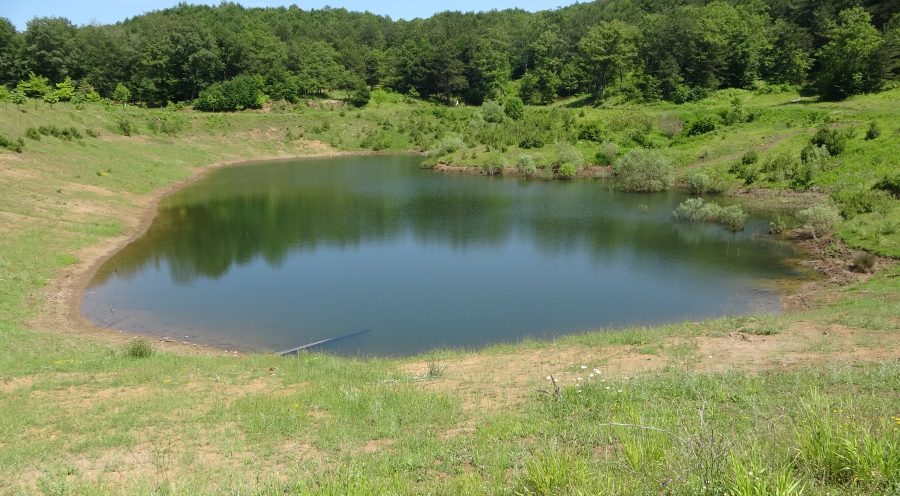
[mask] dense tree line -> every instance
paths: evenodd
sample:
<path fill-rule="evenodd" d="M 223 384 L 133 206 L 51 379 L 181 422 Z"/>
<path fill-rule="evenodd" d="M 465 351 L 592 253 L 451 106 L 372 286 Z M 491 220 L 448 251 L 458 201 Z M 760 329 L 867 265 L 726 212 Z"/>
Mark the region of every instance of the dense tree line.
<path fill-rule="evenodd" d="M 185 5 L 142 15 L 114 25 L 77 27 L 65 18 L 33 18 L 23 33 L 0 17 L 0 83 L 7 85 L 4 94 L 26 93 L 65 100 L 69 96 L 55 91 L 56 84 L 73 84 L 73 94 L 120 96 L 153 106 L 196 100 L 211 111 L 257 105 L 266 97 L 292 101 L 341 89 L 363 104 L 370 88 L 379 86 L 414 96 L 480 103 L 516 90 L 526 103 L 540 104 L 576 94 L 588 94 L 600 101 L 613 92 L 638 100 L 665 99 L 684 102 L 721 87 L 750 87 L 759 81 L 803 86 L 831 99 L 879 89 L 900 74 L 900 4 L 895 0 L 719 0 L 602 0 L 539 13 L 511 10 L 476 13 L 443 12 L 426 19 L 394 21 L 386 17 L 331 8 L 309 11 L 296 8 L 245 8 L 230 2 L 215 7 Z M 30 81 L 47 85 L 35 88 L 20 83 Z"/>

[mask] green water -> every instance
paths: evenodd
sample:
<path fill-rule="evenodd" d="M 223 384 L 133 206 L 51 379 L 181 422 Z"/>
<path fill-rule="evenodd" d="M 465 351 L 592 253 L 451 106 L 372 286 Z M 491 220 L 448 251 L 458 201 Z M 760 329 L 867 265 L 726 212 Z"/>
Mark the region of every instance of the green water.
<path fill-rule="evenodd" d="M 332 352 L 372 355 L 405 355 L 439 347 L 471 347 L 589 330 L 755 312 L 777 312 L 781 308 L 775 283 L 799 275 L 790 262 L 796 255 L 789 245 L 768 236 L 766 219 L 752 216 L 744 232 L 733 234 L 716 225 L 677 223 L 670 213 L 685 196 L 679 193 L 647 195 L 618 193 L 599 181 L 547 182 L 439 174 L 419 169 L 417 156 L 317 159 L 260 163 L 220 170 L 163 201 L 149 232 L 116 254 L 102 267 L 84 296 L 82 311 L 100 325 L 156 336 L 166 336 L 245 350 L 279 350 L 364 329 L 372 332 L 325 347 Z"/>

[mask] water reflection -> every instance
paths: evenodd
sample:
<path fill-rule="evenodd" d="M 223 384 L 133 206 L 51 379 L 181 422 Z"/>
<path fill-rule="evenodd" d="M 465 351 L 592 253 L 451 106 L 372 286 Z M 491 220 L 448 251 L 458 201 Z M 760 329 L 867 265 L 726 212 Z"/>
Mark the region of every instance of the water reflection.
<path fill-rule="evenodd" d="M 766 282 L 792 274 L 790 248 L 764 235 L 765 220 L 751 219 L 745 232 L 732 234 L 717 226 L 673 223 L 670 212 L 682 198 L 679 194 L 643 195 L 620 194 L 597 182 L 547 183 L 506 179 L 441 175 L 416 169 L 414 157 L 366 157 L 263 164 L 221 170 L 164 201 L 148 233 L 111 258 L 97 274 L 84 305 L 85 314 L 104 324 L 108 308 L 138 312 L 143 316 L 130 325 L 147 329 L 148 315 L 158 316 L 153 325 L 181 329 L 246 346 L 287 347 L 340 329 L 346 320 L 312 316 L 314 305 L 300 313 L 270 306 L 287 283 L 295 293 L 320 302 L 315 287 L 332 287 L 335 280 L 352 287 L 333 286 L 354 313 L 368 306 L 371 298 L 352 289 L 402 295 L 421 287 L 439 298 L 458 298 L 464 303 L 488 297 L 500 308 L 484 322 L 504 328 L 475 340 L 457 339 L 459 326 L 480 326 L 456 317 L 426 337 L 414 322 L 429 322 L 430 304 L 421 310 L 400 301 L 372 311 L 392 330 L 388 340 L 376 331 L 369 340 L 382 340 L 375 346 L 344 345 L 346 350 L 397 353 L 418 351 L 436 344 L 472 346 L 543 331 L 563 332 L 602 325 L 652 321 L 702 314 L 752 310 L 754 305 L 777 309 L 777 297 L 758 291 Z M 670 300 L 671 304 L 649 301 L 634 315 L 624 315 L 615 307 L 603 312 L 569 310 L 583 315 L 537 320 L 545 328 L 530 326 L 528 318 L 504 318 L 504 312 L 520 313 L 529 293 L 540 292 L 545 281 L 554 284 L 559 298 L 622 288 Z M 249 316 L 241 301 L 223 339 L 221 321 L 200 315 L 206 305 L 221 313 L 223 287 L 252 283 L 251 296 L 262 301 L 248 308 L 270 307 L 270 315 Z M 173 307 L 164 303 L 166 290 L 198 286 L 195 292 L 178 292 L 183 299 Z M 293 286 L 299 273 L 285 266 L 314 263 L 318 268 L 305 270 L 301 289 Z M 432 280 L 412 273 L 432 270 L 430 262 L 446 264 Z M 681 291 L 712 300 L 690 304 L 690 300 L 671 295 Z M 485 268 L 465 281 L 457 276 L 473 266 Z M 245 329 L 232 326 L 234 319 L 252 323 Z M 311 323 L 305 332 L 297 331 L 299 319 Z M 539 287 L 503 286 L 503 280 Z M 380 274 L 368 264 L 377 264 L 390 270 Z M 522 262 L 497 272 L 510 259 Z M 320 270 L 325 263 L 336 263 L 327 273 Z M 553 308 L 534 308 L 531 312 L 552 312 Z M 146 302 L 156 294 L 160 305 Z M 420 311 L 425 318 L 404 316 Z M 673 308 L 677 299 L 685 308 Z M 180 309 L 187 304 L 197 311 Z"/>

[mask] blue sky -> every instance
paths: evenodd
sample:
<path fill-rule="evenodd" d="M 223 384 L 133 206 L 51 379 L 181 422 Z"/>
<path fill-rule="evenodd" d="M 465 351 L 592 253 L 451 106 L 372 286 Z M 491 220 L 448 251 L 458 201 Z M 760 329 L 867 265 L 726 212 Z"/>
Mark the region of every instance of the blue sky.
<path fill-rule="evenodd" d="M 176 5 L 178 0 L 90 0 L 86 1 L 70 0 L 3 0 L 0 6 L 0 17 L 6 17 L 20 30 L 24 30 L 27 21 L 36 16 L 59 16 L 68 18 L 77 25 L 88 24 L 94 22 L 104 24 L 113 23 L 148 11 L 162 9 Z M 295 3 L 305 10 L 323 7 L 327 5 L 358 11 L 369 11 L 377 14 L 388 15 L 395 19 L 409 19 L 417 17 L 427 17 L 436 12 L 447 10 L 474 11 L 511 8 L 516 7 L 532 11 L 550 9 L 576 2 L 572 0 L 464 0 L 453 2 L 436 2 L 422 1 L 414 2 L 394 0 L 379 2 L 360 0 L 314 0 L 310 1 L 246 0 L 237 2 L 247 7 L 289 5 Z M 219 1 L 195 1 L 188 2 L 216 5 Z"/>

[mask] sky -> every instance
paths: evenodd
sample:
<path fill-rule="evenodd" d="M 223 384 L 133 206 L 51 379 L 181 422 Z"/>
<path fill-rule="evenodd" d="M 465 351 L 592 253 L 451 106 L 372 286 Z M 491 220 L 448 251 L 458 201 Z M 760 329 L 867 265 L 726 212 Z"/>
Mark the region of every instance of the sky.
<path fill-rule="evenodd" d="M 397 19 L 410 19 L 418 17 L 427 17 L 437 12 L 446 10 L 477 11 L 511 8 L 520 8 L 531 11 L 550 9 L 575 3 L 575 0 L 458 0 L 454 2 L 388 0 L 379 2 L 368 0 L 286 0 L 244 0 L 236 2 L 246 7 L 287 6 L 295 3 L 304 10 L 320 8 L 325 6 L 340 7 L 353 11 L 367 11 Z M 46 16 L 65 17 L 77 25 L 94 23 L 111 24 L 150 11 L 176 6 L 179 0 L 90 0 L 86 1 L 60 0 L 0 0 L 0 17 L 6 17 L 21 31 L 25 29 L 27 21 L 34 17 Z M 187 3 L 218 5 L 219 1 L 203 1 L 193 0 Z"/>

